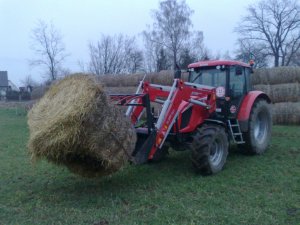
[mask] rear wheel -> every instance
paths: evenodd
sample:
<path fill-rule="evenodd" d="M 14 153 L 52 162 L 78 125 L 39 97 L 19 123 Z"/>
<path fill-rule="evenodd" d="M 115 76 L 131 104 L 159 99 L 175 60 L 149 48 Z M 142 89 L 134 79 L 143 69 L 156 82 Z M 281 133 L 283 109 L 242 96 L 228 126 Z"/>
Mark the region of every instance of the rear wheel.
<path fill-rule="evenodd" d="M 225 164 L 227 158 L 228 152 L 228 139 L 224 128 L 220 126 L 212 124 L 206 124 L 199 128 L 193 137 L 193 141 L 190 145 L 191 151 L 191 157 L 192 163 L 196 171 L 204 175 L 209 175 L 214 174 L 222 170 Z"/>
<path fill-rule="evenodd" d="M 269 104 L 264 100 L 258 100 L 252 108 L 249 120 L 249 127 L 248 132 L 243 133 L 245 141 L 245 144 L 239 146 L 239 148 L 248 153 L 253 154 L 261 154 L 265 152 L 270 142 L 271 137 L 272 123 L 272 117 Z"/>

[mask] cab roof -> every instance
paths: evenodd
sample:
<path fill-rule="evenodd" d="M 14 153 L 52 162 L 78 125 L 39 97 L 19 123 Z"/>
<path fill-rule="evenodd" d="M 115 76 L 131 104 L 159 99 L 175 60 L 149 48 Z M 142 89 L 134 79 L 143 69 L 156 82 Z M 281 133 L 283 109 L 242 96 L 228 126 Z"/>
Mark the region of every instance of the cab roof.
<path fill-rule="evenodd" d="M 223 65 L 228 66 L 232 66 L 237 65 L 250 68 L 251 66 L 248 64 L 242 62 L 229 60 L 208 60 L 206 61 L 201 61 L 194 63 L 188 65 L 188 68 L 208 67 L 211 66 L 221 66 Z"/>

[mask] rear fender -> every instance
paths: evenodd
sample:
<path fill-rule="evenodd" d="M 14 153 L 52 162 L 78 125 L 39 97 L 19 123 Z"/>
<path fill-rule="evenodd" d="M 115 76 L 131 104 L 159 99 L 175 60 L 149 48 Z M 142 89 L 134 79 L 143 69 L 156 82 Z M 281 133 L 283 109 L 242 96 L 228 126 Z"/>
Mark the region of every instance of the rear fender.
<path fill-rule="evenodd" d="M 240 124 L 241 130 L 241 131 L 246 132 L 248 129 L 248 122 L 253 105 L 257 99 L 263 99 L 267 101 L 269 103 L 271 103 L 271 101 L 269 97 L 264 92 L 258 91 L 250 91 L 244 98 L 240 107 L 237 118 Z"/>

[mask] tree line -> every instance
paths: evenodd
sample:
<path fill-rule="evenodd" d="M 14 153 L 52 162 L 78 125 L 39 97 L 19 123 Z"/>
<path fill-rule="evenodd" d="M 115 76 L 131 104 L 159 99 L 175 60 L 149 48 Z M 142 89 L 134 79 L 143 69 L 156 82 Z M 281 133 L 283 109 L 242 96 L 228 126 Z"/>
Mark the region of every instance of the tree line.
<path fill-rule="evenodd" d="M 120 34 L 112 36 L 104 34 L 97 41 L 88 43 L 89 55 L 89 62 L 85 67 L 88 72 L 98 75 L 107 74 L 118 74 L 144 72 L 156 72 L 169 69 L 186 68 L 188 64 L 200 60 L 216 59 L 221 57 L 212 54 L 203 42 L 204 38 L 203 32 L 193 29 L 191 17 L 194 12 L 184 0 L 161 0 L 157 9 L 153 10 L 152 15 L 153 23 L 147 27 L 141 34 L 144 46 L 139 47 L 137 37 Z M 300 9 L 298 0 L 261 0 L 247 8 L 247 13 L 236 26 L 235 31 L 239 37 L 237 41 L 238 47 L 233 53 L 235 57 L 230 57 L 228 52 L 222 57 L 248 62 L 252 58 L 256 63 L 256 67 L 279 66 L 300 66 Z M 32 48 L 37 58 L 30 61 L 33 66 L 43 66 L 50 81 L 55 79 L 67 72 L 63 67 L 63 62 L 67 56 L 63 41 L 62 34 L 51 24 L 40 21 L 32 31 Z"/>

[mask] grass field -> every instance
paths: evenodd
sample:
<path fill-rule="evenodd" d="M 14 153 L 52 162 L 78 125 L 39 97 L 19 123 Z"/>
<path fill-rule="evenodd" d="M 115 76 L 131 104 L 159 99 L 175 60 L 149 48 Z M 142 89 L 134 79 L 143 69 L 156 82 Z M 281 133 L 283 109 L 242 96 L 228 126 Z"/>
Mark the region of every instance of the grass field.
<path fill-rule="evenodd" d="M 26 148 L 28 133 L 25 116 L 16 114 L 12 109 L 0 109 L 0 224 L 94 224 L 100 225 L 117 224 L 273 224 L 300 224 L 300 127 L 292 127 L 278 126 L 274 127 L 272 144 L 266 153 L 261 156 L 248 156 L 240 154 L 233 150 L 230 155 L 224 171 L 214 176 L 204 177 L 196 175 L 192 170 L 188 152 L 178 153 L 172 153 L 167 160 L 158 164 L 151 164 L 139 166 L 128 166 L 124 169 L 111 176 L 100 179 L 85 179 L 72 174 L 62 167 L 54 166 L 46 162 L 42 162 L 33 167 L 30 163 Z"/>

